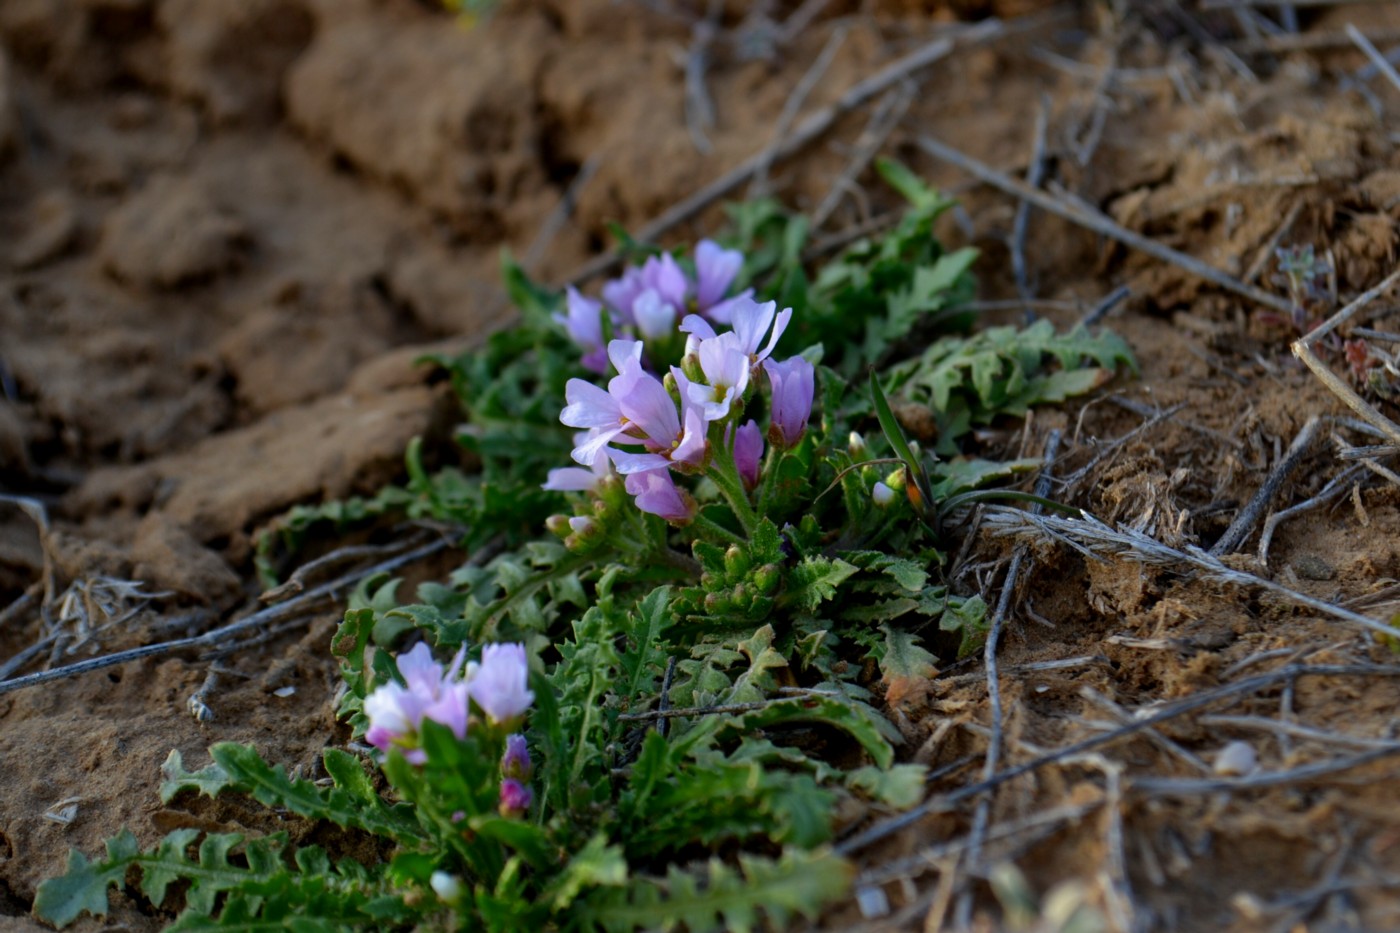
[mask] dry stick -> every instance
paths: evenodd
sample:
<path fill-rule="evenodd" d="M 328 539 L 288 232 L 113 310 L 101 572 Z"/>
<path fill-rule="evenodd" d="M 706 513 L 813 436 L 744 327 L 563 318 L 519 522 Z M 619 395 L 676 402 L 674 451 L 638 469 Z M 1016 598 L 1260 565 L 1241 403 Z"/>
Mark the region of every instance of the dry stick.
<path fill-rule="evenodd" d="M 1068 205 L 1064 201 L 1038 189 L 1032 188 L 961 152 L 935 139 L 926 136 L 919 139 L 919 146 L 933 156 L 956 166 L 976 176 L 984 182 L 1032 203 L 1039 208 L 1152 256 L 1180 267 L 1198 277 L 1268 307 L 1291 314 L 1292 306 L 1287 300 L 1236 280 L 1226 273 L 1199 260 L 1131 231 L 1101 214 Z"/>
<path fill-rule="evenodd" d="M 770 154 L 767 150 L 757 153 L 665 211 L 635 232 L 634 239 L 639 242 L 652 242 L 663 233 L 688 220 L 744 183 L 762 164 L 775 162 L 801 150 L 832 127 L 841 116 L 872 99 L 912 74 L 930 66 L 946 57 L 961 45 L 987 41 L 1013 31 L 997 20 L 989 20 L 965 32 L 957 39 L 945 37 L 931 42 L 852 87 L 835 102 L 805 119 Z M 612 268 L 622 257 L 620 251 L 593 258 L 570 278 L 571 284 L 578 284 Z"/>
<path fill-rule="evenodd" d="M 701 707 L 669 708 L 637 713 L 622 714 L 617 717 L 619 721 L 645 721 L 705 715 L 729 714 L 754 711 L 765 708 L 776 703 L 791 700 L 791 697 L 779 697 L 768 700 L 743 703 Z"/>
<path fill-rule="evenodd" d="M 1247 54 L 1265 52 L 1311 51 L 1352 46 L 1355 42 L 1344 32 L 1335 32 L 1272 36 L 1256 40 L 1239 40 L 1225 43 L 1237 52 Z M 1387 44 L 1400 41 L 1400 29 L 1374 31 L 1370 37 L 1374 43 Z"/>
<path fill-rule="evenodd" d="M 524 254 L 520 264 L 532 272 L 537 270 L 549 247 L 562 229 L 575 209 L 579 195 L 602 164 L 601 154 L 595 153 L 582 164 L 564 192 L 559 202 L 540 228 Z"/>
<path fill-rule="evenodd" d="M 1347 34 L 1351 39 L 1368 57 L 1380 73 L 1384 75 L 1396 89 L 1400 91 L 1400 74 L 1390 62 L 1376 47 L 1373 43 L 1352 24 L 1348 23 L 1345 29 Z"/>
<path fill-rule="evenodd" d="M 1261 716 L 1250 716 L 1214 715 L 1199 718 L 1200 724 L 1210 726 L 1223 726 L 1242 729 L 1262 731 L 1331 744 L 1361 748 L 1395 747 L 1395 741 L 1350 735 L 1346 733 L 1314 728 L 1291 722 L 1285 722 Z"/>
<path fill-rule="evenodd" d="M 1048 535 L 1091 557 L 1114 556 L 1129 557 L 1148 564 L 1166 566 L 1185 564 L 1204 572 L 1207 578 L 1234 586 L 1258 587 L 1327 616 L 1391 637 L 1395 635 L 1395 628 L 1340 606 L 1294 590 L 1272 580 L 1232 568 L 1199 548 L 1174 549 L 1137 530 L 1110 527 L 1087 513 L 1083 519 L 1072 519 L 1056 515 L 1037 515 L 1015 509 L 988 507 L 986 522 L 1000 535 L 1025 536 Z"/>
<path fill-rule="evenodd" d="M 1168 755 L 1176 758 L 1201 773 L 1210 773 L 1211 769 L 1199 757 L 1156 730 L 1146 730 L 1143 737 Z M 1079 690 L 1079 696 L 1091 704 L 1105 711 L 1116 721 L 1113 729 L 1132 721 L 1132 715 L 1112 699 L 1086 685 Z"/>
<path fill-rule="evenodd" d="M 1347 665 L 1291 665 L 1215 688 L 1166 704 L 1153 713 L 1130 723 L 1117 730 L 1088 738 L 1010 767 L 987 779 L 928 799 L 917 807 L 882 821 L 838 844 L 834 850 L 839 854 L 848 855 L 907 827 L 932 814 L 948 812 L 961 803 L 1026 774 L 1103 747 L 1219 701 L 1248 694 L 1288 679 L 1309 676 L 1363 676 L 1400 677 L 1400 667 L 1351 664 Z"/>
<path fill-rule="evenodd" d="M 814 230 L 820 229 L 839 205 L 843 196 L 855 183 L 856 179 L 866 168 L 904 116 L 912 102 L 914 94 L 909 82 L 904 82 L 881 97 L 865 128 L 857 139 L 856 150 L 840 177 L 835 181 L 821 203 L 811 216 L 810 227 Z"/>
<path fill-rule="evenodd" d="M 1243 545 L 1283 485 L 1308 453 L 1322 419 L 1314 414 L 1306 422 L 1295 438 L 1285 455 L 1279 460 L 1249 502 L 1241 509 L 1225 532 L 1210 549 L 1208 553 L 1216 557 L 1236 551 Z"/>
<path fill-rule="evenodd" d="M 1194 40 L 1207 50 L 1218 50 L 1226 62 L 1239 76 L 1253 83 L 1258 83 L 1258 75 L 1229 47 L 1221 45 L 1192 15 L 1182 8 L 1178 0 L 1167 0 L 1166 12 L 1172 18 L 1177 21 Z"/>
<path fill-rule="evenodd" d="M 1087 166 L 1100 143 L 1107 119 L 1108 106 L 1113 101 L 1108 95 L 1108 90 L 1113 82 L 1113 76 L 1117 69 L 1119 51 L 1116 44 L 1109 49 L 1109 57 L 1093 87 L 1090 94 L 1092 105 L 1089 128 L 1075 154 L 1076 160 L 1081 168 Z M 1030 182 L 1033 186 L 1037 186 L 1038 182 Z"/>
<path fill-rule="evenodd" d="M 1378 285 L 1364 293 L 1305 336 L 1293 342 L 1291 346 L 1294 355 L 1301 359 L 1326 386 L 1365 421 L 1382 432 L 1388 439 L 1400 443 L 1400 428 L 1364 400 L 1329 369 L 1316 355 L 1311 348 L 1312 344 L 1335 329 L 1400 280 L 1399 268 Z"/>
<path fill-rule="evenodd" d="M 309 577 L 329 567 L 333 567 L 364 557 L 379 557 L 391 552 L 411 549 L 418 541 L 410 539 L 406 548 L 401 541 L 390 545 L 364 545 L 343 547 L 299 566 L 283 583 L 262 593 L 258 598 L 265 604 L 274 604 L 304 591 Z"/>
<path fill-rule="evenodd" d="M 0 493 L 0 503 L 9 503 L 24 512 L 35 524 L 39 533 L 43 560 L 42 575 L 41 579 L 43 596 L 40 606 L 46 624 L 50 624 L 48 610 L 56 597 L 55 573 L 50 553 L 50 525 L 46 509 L 39 500 L 29 497 Z"/>
<path fill-rule="evenodd" d="M 1023 313 L 1028 324 L 1033 321 L 1035 316 L 1029 305 L 1033 297 L 1026 266 L 1025 249 L 1032 204 L 1023 200 L 1018 205 L 1013 226 L 1011 241 L 1011 255 L 1014 279 L 1019 294 L 1023 302 L 1028 303 Z M 1041 183 L 1045 166 L 1046 141 L 1050 108 L 1051 104 L 1048 95 L 1043 95 L 1040 109 L 1036 119 L 1031 157 L 1027 174 L 1027 184 L 1037 189 Z"/>
<path fill-rule="evenodd" d="M 1257 558 L 1262 567 L 1268 568 L 1268 554 L 1273 536 L 1278 525 L 1299 514 L 1328 503 L 1347 491 L 1349 481 L 1361 471 L 1362 467 L 1354 465 L 1328 482 L 1317 495 L 1303 502 L 1269 516 L 1264 525 L 1257 551 Z"/>
<path fill-rule="evenodd" d="M 190 648 L 216 646 L 231 636 L 284 617 L 305 604 L 349 586 L 370 575 L 390 571 L 442 550 L 449 545 L 445 540 L 436 540 L 422 547 L 328 582 L 277 605 L 263 609 L 241 619 L 201 635 L 123 651 L 11 680 L 0 681 L 0 694 L 23 688 L 136 660 Z"/>
<path fill-rule="evenodd" d="M 1252 284 L 1264 270 L 1268 261 L 1274 254 L 1283 238 L 1288 235 L 1301 212 L 1304 206 L 1304 201 L 1296 201 L 1270 239 L 1261 249 L 1245 274 L 1243 280 L 1247 284 Z"/>
<path fill-rule="evenodd" d="M 0 611 L 0 627 L 2 627 L 15 617 L 26 610 L 33 604 L 36 597 L 44 589 L 41 581 L 33 584 L 9 605 Z"/>
<path fill-rule="evenodd" d="M 1072 658 L 1010 666 L 1002 669 L 1003 674 L 1014 675 L 1055 671 L 1097 666 L 1112 668 L 1113 662 L 1105 655 L 1088 655 Z M 987 676 L 980 671 L 947 678 L 941 678 L 939 683 L 951 686 L 961 686 L 985 680 Z"/>
<path fill-rule="evenodd" d="M 1400 756 L 1400 741 L 1350 756 L 1314 763 L 1279 772 L 1266 772 L 1239 778 L 1188 779 L 1146 777 L 1136 778 L 1133 783 L 1136 789 L 1153 796 L 1166 797 L 1185 797 L 1224 791 L 1256 789 L 1308 782 L 1388 758 Z"/>
<path fill-rule="evenodd" d="M 722 10 L 722 4 L 716 0 L 710 0 L 707 15 L 693 25 L 692 40 L 685 64 L 684 75 L 686 124 L 694 146 L 701 154 L 708 154 L 713 148 L 705 132 L 715 126 L 713 106 L 705 84 L 705 75 L 708 65 L 708 51 L 718 31 L 717 23 Z"/>
<path fill-rule="evenodd" d="M 834 30 L 816 59 L 796 85 L 786 101 L 775 123 L 770 144 L 764 151 L 762 160 L 753 173 L 748 195 L 749 199 L 760 198 L 768 193 L 768 177 L 776 148 L 787 134 L 810 93 L 825 74 L 848 35 L 848 29 L 842 25 Z"/>
<path fill-rule="evenodd" d="M 1079 322 L 1077 326 L 1087 329 L 1098 324 L 1121 303 L 1132 296 L 1132 288 L 1127 285 L 1120 285 L 1097 303 Z"/>
<path fill-rule="evenodd" d="M 997 652 L 1003 624 L 1007 615 L 1011 598 L 1016 588 L 1021 565 L 1029 551 L 1029 546 L 1021 546 L 1013 555 L 1003 583 L 1003 588 L 992 616 L 984 649 L 984 663 L 992 730 L 989 739 L 983 771 L 983 781 L 989 779 L 997 772 L 1003 738 L 1003 713 L 1000 691 Z M 991 807 L 995 796 L 994 792 L 979 801 L 975 812 L 966 861 L 971 869 L 980 863 L 982 843 L 986 834 Z M 1053 430 L 1047 437 L 1042 457 L 1042 469 L 1034 490 L 1037 496 L 1046 497 L 1050 491 L 1053 464 L 1058 453 L 1061 436 L 1059 430 Z M 959 898 L 958 911 L 961 927 L 971 907 L 970 893 L 964 890 Z M 1031 508 L 1038 511 L 1041 507 L 1037 504 Z"/>

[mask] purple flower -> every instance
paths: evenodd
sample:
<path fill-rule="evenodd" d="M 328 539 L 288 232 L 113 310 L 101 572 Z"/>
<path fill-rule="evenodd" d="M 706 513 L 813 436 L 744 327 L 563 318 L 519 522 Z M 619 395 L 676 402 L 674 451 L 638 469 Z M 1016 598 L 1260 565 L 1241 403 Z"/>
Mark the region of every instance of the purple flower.
<path fill-rule="evenodd" d="M 770 359 L 763 361 L 772 389 L 771 421 L 768 436 L 771 443 L 783 449 L 791 448 L 801 440 L 811 413 L 815 384 L 815 372 L 813 364 L 800 356 L 781 362 Z"/>
<path fill-rule="evenodd" d="M 689 289 L 689 283 L 684 272 L 674 258 L 668 253 L 663 253 L 658 256 L 651 256 L 642 267 L 641 278 L 646 288 L 654 290 L 661 301 L 677 309 L 684 307 Z"/>
<path fill-rule="evenodd" d="M 695 291 L 695 305 L 700 314 L 706 313 L 719 304 L 743 265 L 743 254 L 736 250 L 726 250 L 707 238 L 698 244 L 695 251 L 696 282 Z M 726 317 L 721 323 L 728 322 Z"/>
<path fill-rule="evenodd" d="M 747 292 L 725 303 L 732 318 L 732 329 L 738 347 L 755 367 L 769 357 L 792 317 L 792 308 L 776 312 L 776 302 L 756 303 Z M 685 352 L 696 352 L 708 340 L 716 339 L 718 335 L 709 321 L 697 315 L 688 315 L 682 321 L 679 330 L 690 335 Z M 764 337 L 769 334 L 771 327 L 771 335 L 766 346 L 759 350 Z"/>
<path fill-rule="evenodd" d="M 610 381 L 609 394 L 616 401 L 621 417 L 625 419 L 626 436 L 641 442 L 648 452 L 638 454 L 607 448 L 619 473 L 626 475 L 646 470 L 665 470 L 675 463 L 698 465 L 704 462 L 706 422 L 698 408 L 686 404 L 683 423 L 675 402 L 659 379 L 635 366 Z M 609 439 L 616 439 L 621 430 Z"/>
<path fill-rule="evenodd" d="M 609 281 L 601 289 L 603 300 L 607 306 L 617 313 L 622 323 L 628 325 L 634 324 L 633 307 L 636 298 L 648 287 L 644 281 L 640 269 L 636 267 L 628 267 L 620 278 Z"/>
<path fill-rule="evenodd" d="M 720 421 L 728 416 L 732 405 L 742 400 L 750 379 L 750 360 L 741 347 L 738 336 L 732 332 L 701 341 L 697 353 L 701 369 L 709 384 L 691 384 L 688 388 L 688 399 L 703 408 L 706 421 Z"/>
<path fill-rule="evenodd" d="M 749 491 L 757 486 L 759 478 L 759 469 L 764 447 L 763 435 L 756 421 L 749 419 L 734 435 L 733 455 L 741 478 Z"/>
<path fill-rule="evenodd" d="M 532 773 L 532 764 L 525 737 L 518 733 L 507 736 L 505 752 L 502 761 L 502 774 L 508 778 L 523 782 L 528 781 Z"/>
<path fill-rule="evenodd" d="M 668 471 L 654 470 L 627 475 L 625 482 L 626 491 L 634 497 L 635 504 L 641 511 L 657 515 L 671 522 L 684 523 L 691 520 L 696 512 L 694 502 L 676 486 Z"/>
<path fill-rule="evenodd" d="M 508 778 L 501 782 L 499 805 L 498 809 L 501 816 L 508 818 L 517 818 L 522 816 L 528 811 L 533 799 L 532 791 L 528 787 L 516 780 Z"/>
<path fill-rule="evenodd" d="M 399 747 L 411 763 L 420 764 L 426 760 L 425 754 L 417 745 L 417 734 L 424 719 L 430 719 L 448 727 L 459 739 L 465 737 L 467 726 L 467 686 L 459 671 L 464 652 L 458 653 L 445 671 L 433 659 L 427 643 L 420 643 L 398 659 L 398 668 L 405 681 L 404 685 L 393 682 L 382 685 L 364 699 L 364 711 L 370 722 L 365 736 L 368 742 L 386 753 L 393 747 Z"/>
<path fill-rule="evenodd" d="M 523 716 L 533 702 L 534 694 L 528 687 L 529 667 L 524 645 L 516 643 L 487 645 L 483 648 L 481 663 L 468 666 L 466 685 L 471 698 L 493 724 L 512 722 Z"/>
<path fill-rule="evenodd" d="M 583 296 L 571 286 L 567 289 L 566 300 L 567 316 L 557 313 L 553 315 L 554 319 L 564 325 L 570 337 L 584 352 L 581 362 L 585 368 L 601 374 L 607 372 L 607 356 L 605 351 L 602 321 L 603 309 L 600 303 Z"/>

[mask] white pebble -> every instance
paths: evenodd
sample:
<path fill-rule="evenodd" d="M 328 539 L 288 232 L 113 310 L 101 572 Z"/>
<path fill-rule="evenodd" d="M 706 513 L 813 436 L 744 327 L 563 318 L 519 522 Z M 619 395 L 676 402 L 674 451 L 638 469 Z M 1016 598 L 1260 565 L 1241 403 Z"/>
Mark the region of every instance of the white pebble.
<path fill-rule="evenodd" d="M 1237 740 L 1229 743 L 1216 755 L 1213 770 L 1218 776 L 1246 776 L 1254 772 L 1258 766 L 1256 753 L 1251 745 L 1243 741 Z"/>

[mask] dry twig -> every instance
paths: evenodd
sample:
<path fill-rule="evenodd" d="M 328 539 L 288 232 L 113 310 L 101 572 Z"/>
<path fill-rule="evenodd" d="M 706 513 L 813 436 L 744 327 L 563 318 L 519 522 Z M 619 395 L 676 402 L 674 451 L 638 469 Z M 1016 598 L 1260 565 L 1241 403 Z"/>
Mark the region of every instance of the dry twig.
<path fill-rule="evenodd" d="M 1276 463 L 1255 494 L 1239 512 L 1225 532 L 1210 549 L 1208 553 L 1215 557 L 1233 552 L 1242 546 L 1283 485 L 1309 451 L 1318 428 L 1323 421 L 1318 415 L 1312 415 L 1296 436 L 1285 455 Z"/>
<path fill-rule="evenodd" d="M 1283 298 L 1237 280 L 1221 270 L 1128 229 L 1097 212 L 1067 202 L 1061 198 L 1031 187 L 937 140 L 922 136 L 918 144 L 928 153 L 973 174 L 986 183 L 1032 203 L 1044 210 L 1159 259 L 1178 266 L 1196 276 L 1267 307 L 1291 313 L 1291 304 Z"/>

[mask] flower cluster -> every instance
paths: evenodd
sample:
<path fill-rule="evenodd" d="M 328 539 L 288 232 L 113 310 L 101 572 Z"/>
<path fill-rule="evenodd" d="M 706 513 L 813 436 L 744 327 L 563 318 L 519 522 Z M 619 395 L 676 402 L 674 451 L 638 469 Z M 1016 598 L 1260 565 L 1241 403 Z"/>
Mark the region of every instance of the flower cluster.
<path fill-rule="evenodd" d="M 528 685 L 529 667 L 524 645 L 512 643 L 484 646 L 481 661 L 463 665 L 465 648 L 444 667 L 435 661 L 426 643 L 420 643 L 396 659 L 404 683 L 391 682 L 378 687 L 364 699 L 363 709 L 369 721 L 365 740 L 386 754 L 396 747 L 410 763 L 422 765 L 427 760 L 419 735 L 425 719 L 447 726 L 458 739 L 465 738 L 470 721 L 480 723 L 499 734 L 509 732 L 520 725 L 535 699 Z M 519 815 L 529 808 L 532 796 L 527 784 L 532 770 L 524 736 L 513 734 L 506 737 L 502 761 L 501 810 L 504 815 Z"/>
<path fill-rule="evenodd" d="M 796 445 L 804 434 L 812 407 L 816 376 L 812 363 L 800 356 L 781 361 L 771 357 L 791 319 L 792 309 L 777 310 L 775 302 L 758 303 L 748 291 L 731 298 L 723 297 L 742 264 L 742 256 L 704 240 L 695 251 L 696 278 L 688 278 L 669 254 L 651 259 L 603 287 L 603 305 L 570 291 L 566 324 L 583 351 L 585 364 L 597 371 L 615 373 L 604 388 L 583 379 L 569 379 L 561 422 L 577 429 L 572 458 L 582 466 L 552 470 L 545 489 L 596 491 L 616 473 L 638 508 L 680 524 L 691 520 L 697 508 L 689 493 L 676 484 L 674 474 L 709 474 L 725 492 L 724 479 L 733 477 L 751 492 L 759 483 L 765 436 L 757 421 L 744 416 L 765 375 L 772 396 L 767 441 L 781 452 Z M 662 356 L 651 345 L 678 343 L 684 338 L 682 364 L 662 370 L 649 364 Z M 633 334 L 602 343 L 601 317 L 604 305 L 621 332 Z M 559 533 L 585 535 L 593 526 L 589 516 L 559 522 Z"/>
<path fill-rule="evenodd" d="M 602 288 L 602 301 L 586 298 L 571 286 L 566 293 L 566 313 L 554 315 L 583 351 L 582 364 L 596 373 L 607 374 L 608 362 L 605 333 L 665 343 L 675 334 L 677 323 L 688 313 L 696 313 L 722 325 L 730 322 L 735 298 L 725 298 L 743 264 L 742 254 L 706 240 L 699 242 L 693 260 L 695 275 L 690 277 L 670 253 L 652 257 L 643 265 L 629 267 L 622 276 Z"/>

